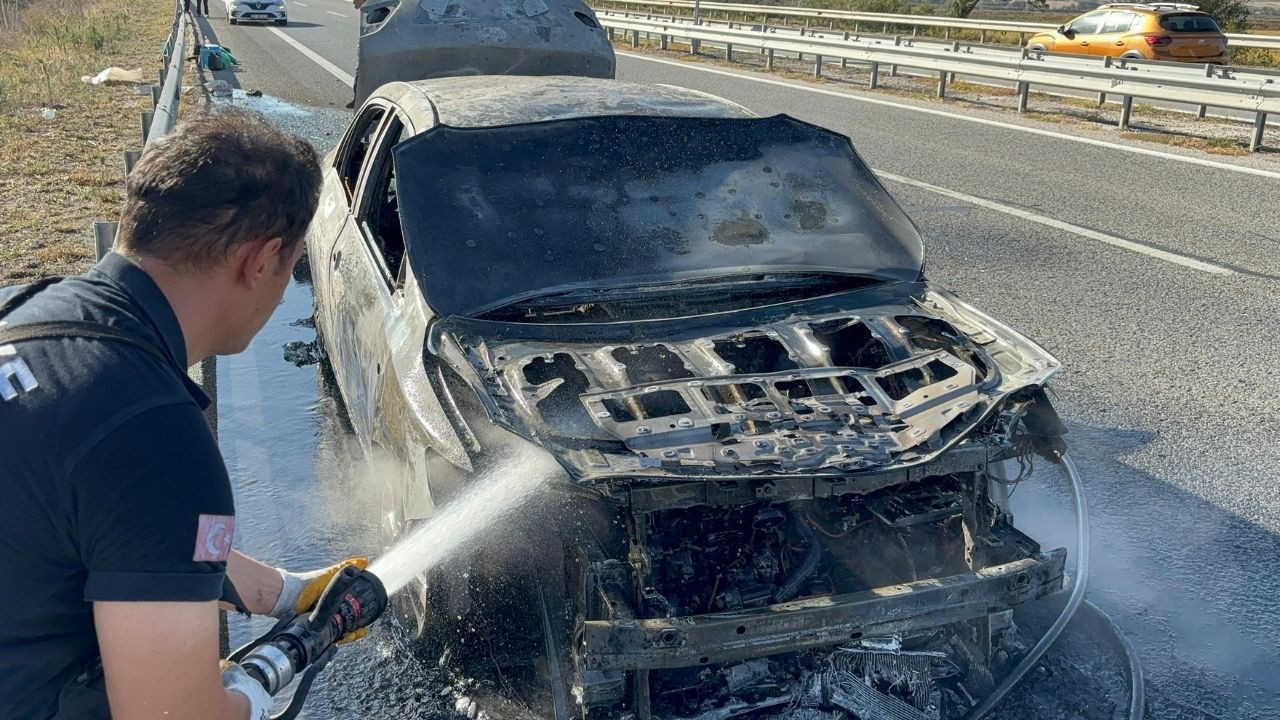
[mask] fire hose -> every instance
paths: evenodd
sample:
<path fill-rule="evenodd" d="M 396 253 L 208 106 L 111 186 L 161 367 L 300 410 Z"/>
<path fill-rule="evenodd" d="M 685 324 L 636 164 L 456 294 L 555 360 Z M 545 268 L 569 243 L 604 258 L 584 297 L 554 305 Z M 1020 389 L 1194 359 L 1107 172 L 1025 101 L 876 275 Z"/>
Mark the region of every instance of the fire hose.
<path fill-rule="evenodd" d="M 271 720 L 292 720 L 299 714 L 316 677 L 335 656 L 338 641 L 349 633 L 368 626 L 384 613 L 388 603 L 387 593 L 380 579 L 366 571 L 348 565 L 334 577 L 309 614 L 286 617 L 261 636 L 232 653 L 227 660 L 237 663 L 273 697 L 282 691 L 297 677 L 300 681 L 287 708 L 271 716 Z"/>
<path fill-rule="evenodd" d="M 1058 459 L 1071 483 L 1077 526 L 1077 560 L 1075 577 L 1071 593 L 1061 613 L 1037 643 L 988 695 L 965 716 L 964 720 L 978 720 L 991 711 L 1038 661 L 1064 630 L 1083 601 L 1089 573 L 1089 551 L 1090 537 L 1088 525 L 1088 514 L 1083 485 L 1075 465 L 1070 456 L 1063 452 Z"/>

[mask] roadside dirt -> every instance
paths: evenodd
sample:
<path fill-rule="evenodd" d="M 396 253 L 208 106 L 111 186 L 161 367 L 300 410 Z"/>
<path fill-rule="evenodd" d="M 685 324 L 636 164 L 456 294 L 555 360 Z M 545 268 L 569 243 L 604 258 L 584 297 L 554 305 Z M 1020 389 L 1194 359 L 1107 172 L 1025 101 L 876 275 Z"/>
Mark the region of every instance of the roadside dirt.
<path fill-rule="evenodd" d="M 159 54 L 171 28 L 172 14 L 169 4 L 126 0 L 39 0 L 26 8 L 13 27 L 0 30 L 0 208 L 0 286 L 24 282 L 44 276 L 80 273 L 93 263 L 92 221 L 117 219 L 124 190 L 123 151 L 141 149 L 140 112 L 150 109 L 150 98 L 131 85 L 95 86 L 80 81 L 106 68 L 141 69 L 144 83 L 158 82 Z"/>

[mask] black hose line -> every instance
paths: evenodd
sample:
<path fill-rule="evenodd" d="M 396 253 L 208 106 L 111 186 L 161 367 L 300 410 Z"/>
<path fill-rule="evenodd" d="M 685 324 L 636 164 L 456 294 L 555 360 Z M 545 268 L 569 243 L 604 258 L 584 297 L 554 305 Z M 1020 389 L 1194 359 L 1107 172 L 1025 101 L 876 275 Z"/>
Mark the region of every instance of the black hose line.
<path fill-rule="evenodd" d="M 1077 523 L 1077 556 L 1076 576 L 1070 596 L 1060 615 L 1031 650 L 1006 677 L 1001 680 L 997 687 L 966 715 L 964 720 L 978 720 L 991 711 L 1038 661 L 1063 631 L 1083 600 L 1087 585 L 1089 570 L 1089 541 L 1088 514 L 1083 485 L 1074 462 L 1065 452 L 1061 457 L 1061 463 L 1071 483 Z"/>

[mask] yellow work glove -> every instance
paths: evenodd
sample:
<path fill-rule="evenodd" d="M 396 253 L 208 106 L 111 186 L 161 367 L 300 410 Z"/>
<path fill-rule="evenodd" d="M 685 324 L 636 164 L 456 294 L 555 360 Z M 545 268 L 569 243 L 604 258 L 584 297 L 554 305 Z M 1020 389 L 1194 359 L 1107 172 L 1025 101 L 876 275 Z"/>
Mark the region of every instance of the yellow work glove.
<path fill-rule="evenodd" d="M 368 566 L 368 558 L 355 556 L 330 567 L 305 573 L 293 573 L 277 567 L 283 579 L 282 590 L 270 615 L 279 618 L 311 611 L 336 574 L 349 565 L 353 565 L 363 570 Z M 368 631 L 367 627 L 349 633 L 339 640 L 339 644 L 344 644 L 364 637 Z"/>

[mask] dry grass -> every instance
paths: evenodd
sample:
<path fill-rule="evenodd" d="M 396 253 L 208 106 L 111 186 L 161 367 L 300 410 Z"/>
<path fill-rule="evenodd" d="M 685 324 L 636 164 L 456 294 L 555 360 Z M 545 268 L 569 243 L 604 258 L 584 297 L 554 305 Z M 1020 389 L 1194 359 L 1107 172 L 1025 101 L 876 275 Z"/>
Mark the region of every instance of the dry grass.
<path fill-rule="evenodd" d="M 1171 146 L 1198 150 L 1211 154 L 1230 156 L 1247 156 L 1251 154 L 1243 142 L 1224 137 L 1209 137 L 1205 138 L 1176 134 L 1141 132 L 1123 132 L 1120 137 L 1128 139 L 1150 142 L 1154 142 Z"/>
<path fill-rule="evenodd" d="M 159 64 L 158 53 L 168 35 L 172 19 L 169 4 L 131 0 L 39 0 L 24 11 L 15 27 L 0 35 L 0 286 L 48 275 L 83 272 L 92 262 L 91 221 L 116 219 L 123 195 L 123 150 L 140 148 L 139 113 L 151 103 L 132 86 L 92 86 L 81 82 L 81 75 L 93 75 L 105 67 L 142 68 L 145 81 L 155 82 Z M 52 120 L 42 118 L 42 108 L 61 106 Z"/>

